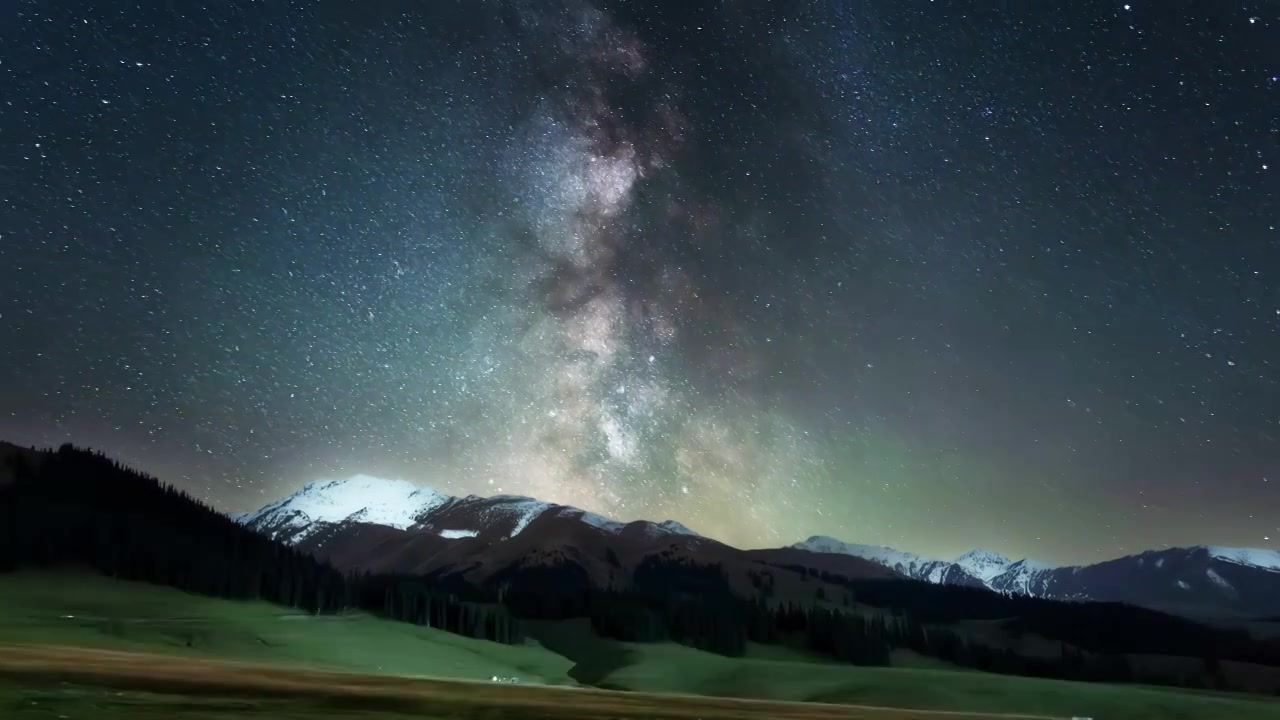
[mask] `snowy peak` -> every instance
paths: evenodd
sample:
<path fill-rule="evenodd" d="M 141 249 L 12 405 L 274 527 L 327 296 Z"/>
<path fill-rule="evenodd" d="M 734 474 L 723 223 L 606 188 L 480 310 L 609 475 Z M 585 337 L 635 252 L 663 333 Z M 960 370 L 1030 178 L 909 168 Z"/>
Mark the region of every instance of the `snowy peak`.
<path fill-rule="evenodd" d="M 658 523 L 642 521 L 627 524 L 576 508 L 549 503 L 528 497 L 512 495 L 454 497 L 401 480 L 382 479 L 366 475 L 358 475 L 345 480 L 325 480 L 308 483 L 299 490 L 254 512 L 230 514 L 231 519 L 289 543 L 300 543 L 324 529 L 344 524 L 363 523 L 405 530 L 414 527 L 432 532 L 446 539 L 485 537 L 495 540 L 505 540 L 520 535 L 536 519 L 548 513 L 577 520 L 607 533 L 618 534 L 634 524 L 649 536 L 680 535 L 699 536 L 681 523 L 671 520 Z"/>
<path fill-rule="evenodd" d="M 847 543 L 828 536 L 812 536 L 806 540 L 790 547 L 813 552 L 851 555 L 888 565 L 917 563 L 926 559 L 912 553 L 900 551 L 884 546 Z"/>
<path fill-rule="evenodd" d="M 794 544 L 790 547 L 809 551 L 864 556 L 900 558 L 904 556 L 919 557 L 909 553 L 904 553 L 885 546 L 877 546 L 844 542 L 829 536 L 814 535 L 801 542 Z"/>
<path fill-rule="evenodd" d="M 657 527 L 666 534 L 685 535 L 697 537 L 701 537 L 699 534 L 693 531 L 686 526 L 674 520 L 666 520 L 655 524 Z"/>
<path fill-rule="evenodd" d="M 908 564 L 924 562 L 936 562 L 936 560 L 885 546 L 849 543 L 827 536 L 812 536 L 806 540 L 790 547 L 814 552 L 850 555 L 889 565 L 896 564 Z"/>
<path fill-rule="evenodd" d="M 1211 558 L 1234 564 L 1280 572 L 1280 550 L 1240 548 L 1234 548 L 1218 546 L 1200 546 L 1206 550 Z"/>
<path fill-rule="evenodd" d="M 1005 571 L 1013 563 L 1008 557 L 996 552 L 980 549 L 974 549 L 959 556 L 954 562 L 971 575 L 987 583 Z"/>
<path fill-rule="evenodd" d="M 301 490 L 277 504 L 306 514 L 314 521 L 337 522 L 347 519 L 405 529 L 412 525 L 421 514 L 448 501 L 450 497 L 429 488 L 422 488 L 406 481 L 381 479 L 366 475 L 358 475 L 346 480 L 319 481 L 306 484 Z"/>
<path fill-rule="evenodd" d="M 667 520 L 660 522 L 642 521 L 635 521 L 631 523 L 625 523 L 610 519 L 595 513 L 580 510 L 576 508 L 564 506 L 560 508 L 560 514 L 569 517 L 575 517 L 580 521 L 610 534 L 620 534 L 630 527 L 638 528 L 647 535 L 653 537 L 658 537 L 666 535 L 684 535 L 695 537 L 702 537 L 684 525 L 674 520 Z"/>
<path fill-rule="evenodd" d="M 1003 590 L 1017 587 L 1021 592 L 1034 585 L 1038 576 L 1052 566 L 1030 560 L 1012 561 L 1002 554 L 982 549 L 971 550 L 952 560 L 927 557 L 889 547 L 847 543 L 825 536 L 813 536 L 790 547 L 813 552 L 851 555 L 877 563 L 907 577 L 933 583 L 956 584 Z"/>
<path fill-rule="evenodd" d="M 680 523 L 673 520 L 658 522 L 639 520 L 628 524 L 618 531 L 618 534 L 637 538 L 655 539 L 673 536 L 686 536 L 696 538 L 702 537 Z"/>
<path fill-rule="evenodd" d="M 308 483 L 296 492 L 255 512 L 232 515 L 237 522 L 263 529 L 270 528 L 273 534 L 297 543 L 326 525 L 344 522 L 360 522 L 406 529 L 428 512 L 448 502 L 452 498 L 429 488 L 423 488 L 402 480 L 388 480 L 365 475 L 357 475 L 345 480 L 327 480 Z"/>
<path fill-rule="evenodd" d="M 1009 564 L 1000 572 L 985 582 L 991 589 L 1003 592 L 1040 596 L 1045 594 L 1052 579 L 1051 574 L 1056 568 L 1050 564 L 1024 559 Z"/>
<path fill-rule="evenodd" d="M 570 516 L 577 515 L 579 520 L 589 525 L 609 533 L 619 533 L 625 526 L 625 524 L 605 517 L 595 513 L 584 511 L 569 507 L 564 507 L 561 511 L 561 515 Z"/>
<path fill-rule="evenodd" d="M 908 577 L 935 583 L 954 582 L 959 579 L 951 571 L 956 566 L 952 563 L 882 546 L 846 543 L 827 536 L 812 536 L 804 541 L 789 547 L 811 552 L 849 555 L 872 561 Z"/>

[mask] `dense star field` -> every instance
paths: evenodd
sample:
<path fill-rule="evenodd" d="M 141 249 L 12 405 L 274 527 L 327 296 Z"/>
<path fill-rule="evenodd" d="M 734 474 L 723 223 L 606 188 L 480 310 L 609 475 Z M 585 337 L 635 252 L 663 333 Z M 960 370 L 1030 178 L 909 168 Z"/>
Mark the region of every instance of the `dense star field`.
<path fill-rule="evenodd" d="M 603 1 L 84 3 L 19 0 L 0 6 L 0 438 L 26 444 L 76 443 L 102 449 L 232 511 L 256 507 L 311 480 L 364 474 L 403 478 L 455 494 L 523 493 L 624 518 L 674 518 L 703 533 L 748 547 L 789 543 L 815 533 L 945 555 L 977 546 L 1057 562 L 1095 560 L 1170 543 L 1280 546 L 1280 8 L 1266 1 L 1001 3 L 999 12 L 960 2 L 607 2 Z"/>

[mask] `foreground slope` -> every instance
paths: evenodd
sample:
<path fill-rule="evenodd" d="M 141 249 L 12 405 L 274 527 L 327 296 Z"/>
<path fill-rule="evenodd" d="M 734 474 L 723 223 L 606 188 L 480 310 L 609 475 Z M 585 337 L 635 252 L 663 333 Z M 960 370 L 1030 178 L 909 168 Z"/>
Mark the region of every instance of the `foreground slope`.
<path fill-rule="evenodd" d="M 0 574 L 0 643 L 44 643 L 107 649 L 170 653 L 179 655 L 226 658 L 339 670 L 406 675 L 432 675 L 484 681 L 494 676 L 547 684 L 573 684 L 567 673 L 572 664 L 563 657 L 534 646 L 507 646 L 420 626 L 375 618 L 361 613 L 318 616 L 263 602 L 230 601 L 189 594 L 166 587 L 114 580 L 91 573 L 42 571 Z"/>
<path fill-rule="evenodd" d="M 481 684 L 431 678 L 410 678 L 325 672 L 190 658 L 56 648 L 0 648 L 0 705 L 19 718 L 92 717 L 107 720 L 147 718 L 199 717 L 208 720 L 250 717 L 305 720 L 321 718 L 377 717 L 386 720 L 601 720 L 940 720 L 1052 720 L 1042 716 L 1004 715 L 702 697 L 531 686 Z"/>
<path fill-rule="evenodd" d="M 1177 690 L 1141 685 L 1087 683 L 1022 677 L 970 671 L 921 658 L 928 666 L 906 667 L 914 661 L 904 658 L 901 667 L 855 667 L 772 646 L 754 646 L 745 658 L 729 658 L 670 643 L 623 643 L 597 637 L 584 624 L 560 623 L 529 628 L 546 646 L 579 661 L 571 674 L 602 687 L 661 693 L 721 695 L 783 701 L 902 707 L 942 711 L 1063 717 L 1122 718 L 1126 720 L 1194 720 L 1213 718 L 1280 718 L 1280 700 L 1265 697 Z"/>
<path fill-rule="evenodd" d="M 0 574 L 0 707 L 25 710 L 5 717 L 181 717 L 183 712 L 203 717 L 339 718 L 357 709 L 389 718 L 576 718 L 583 707 L 618 718 L 865 718 L 869 720 L 929 720 L 929 714 L 848 707 L 750 705 L 728 700 L 658 697 L 637 694 L 653 692 L 955 711 L 974 720 L 1010 713 L 1047 717 L 1207 720 L 1211 718 L 1263 719 L 1278 716 L 1280 703 L 1269 699 L 1124 686 L 1083 684 L 954 671 L 865 668 L 818 662 L 723 658 L 676 645 L 619 643 L 593 636 L 584 624 L 553 625 L 560 637 L 547 643 L 571 658 L 537 646 L 506 646 L 361 616 L 320 619 L 262 603 L 209 599 L 162 588 L 71 572 Z M 633 692 L 613 695 L 578 689 L 573 696 L 543 695 L 533 688 L 458 685 L 388 675 L 445 677 L 484 681 L 496 676 L 567 685 L 574 663 L 595 674 L 600 684 Z M 271 664 L 246 668 L 208 663 L 211 658 Z M 319 675 L 289 668 L 351 671 L 376 675 Z M 40 647 L 31 643 L 83 646 L 100 651 Z M 62 683 L 42 681 L 53 672 Z"/>

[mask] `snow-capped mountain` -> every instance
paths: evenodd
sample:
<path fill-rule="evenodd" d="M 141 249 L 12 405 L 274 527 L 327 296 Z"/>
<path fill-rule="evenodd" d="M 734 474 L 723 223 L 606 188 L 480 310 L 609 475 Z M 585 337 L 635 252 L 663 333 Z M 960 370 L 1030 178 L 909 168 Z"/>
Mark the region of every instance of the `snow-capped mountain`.
<path fill-rule="evenodd" d="M 1236 548 L 1217 546 L 1201 546 L 1213 559 L 1238 565 L 1280 571 L 1280 550 Z"/>
<path fill-rule="evenodd" d="M 811 552 L 848 555 L 872 561 L 907 577 L 933 583 L 967 585 L 982 585 L 981 581 L 956 562 L 930 558 L 882 546 L 845 543 L 827 536 L 813 536 L 802 542 L 794 544 L 792 548 Z"/>
<path fill-rule="evenodd" d="M 1162 609 L 1215 614 L 1280 615 L 1280 551 L 1204 546 L 1153 551 L 1090 565 L 1059 567 L 1027 559 L 1014 560 L 992 551 L 976 549 L 952 559 L 930 557 L 883 546 L 846 543 L 830 537 L 814 536 L 784 549 L 739 551 L 704 537 L 677 522 L 622 522 L 576 508 L 513 495 L 455 497 L 403 481 L 357 476 L 348 480 L 314 482 L 255 512 L 232 516 L 247 526 L 321 556 L 341 567 L 419 573 L 448 572 L 484 579 L 539 562 L 575 564 L 599 585 L 608 586 L 617 572 L 624 575 L 655 554 L 686 557 L 701 564 L 720 564 L 745 579 L 765 566 L 806 569 L 846 577 L 905 577 L 932 583 L 987 588 L 998 592 L 1067 600 L 1115 601 Z"/>
<path fill-rule="evenodd" d="M 562 514 L 572 516 L 591 526 L 613 533 L 620 533 L 628 524 L 607 518 L 598 514 L 580 510 L 567 506 L 560 506 Z M 702 537 L 684 525 L 674 520 L 666 520 L 658 523 L 647 521 L 636 521 L 632 524 L 638 527 L 647 534 L 655 537 L 663 535 L 682 535 L 696 537 Z"/>
<path fill-rule="evenodd" d="M 513 495 L 455 497 L 401 480 L 388 480 L 358 474 L 350 479 L 311 482 L 297 491 L 256 511 L 230 515 L 237 522 L 291 544 L 322 541 L 340 527 L 362 525 L 433 533 L 440 537 L 454 540 L 484 536 L 488 539 L 507 539 L 519 535 L 536 519 L 544 515 L 572 518 L 606 533 L 639 532 L 655 537 L 670 535 L 701 537 L 677 521 L 621 523 L 580 509 Z"/>
<path fill-rule="evenodd" d="M 1025 595 L 1044 596 L 1048 593 L 1047 587 L 1048 578 L 1052 577 L 1053 572 L 1059 569 L 1051 565 L 1031 560 L 1023 559 L 1008 564 L 999 572 L 984 580 L 985 585 L 995 590 Z"/>
<path fill-rule="evenodd" d="M 1280 612 L 1280 554 L 1272 550 L 1233 548 L 1214 546 L 1195 546 L 1146 552 L 1090 565 L 1048 569 L 1029 569 L 1017 578 L 998 578 L 992 583 L 995 588 L 1059 599 L 1085 599 L 1117 601 L 1169 610 L 1273 616 Z"/>
<path fill-rule="evenodd" d="M 329 525 L 347 522 L 360 522 L 402 529 L 410 527 L 426 514 L 453 499 L 449 496 L 399 480 L 383 480 L 362 474 L 346 480 L 319 481 L 306 484 L 298 491 L 254 512 L 232 514 L 232 519 L 289 543 L 299 543 Z"/>
<path fill-rule="evenodd" d="M 514 495 L 454 497 L 408 483 L 359 476 L 349 480 L 316 482 L 255 512 L 233 515 L 238 522 L 317 556 L 343 569 L 416 574 L 476 586 L 502 586 L 524 575 L 535 585 L 549 581 L 538 572 L 554 571 L 557 583 L 567 582 L 603 588 L 620 587 L 632 582 L 653 582 L 662 575 L 661 567 L 715 566 L 731 584 L 747 593 L 766 571 L 777 570 L 769 586 L 780 593 L 811 597 L 814 590 L 803 569 L 795 570 L 796 561 L 813 560 L 825 570 L 847 578 L 901 577 L 878 564 L 852 557 L 814 554 L 787 550 L 739 550 L 702 536 L 675 520 L 622 522 L 577 508 Z M 635 575 L 642 566 L 648 572 Z"/>
<path fill-rule="evenodd" d="M 988 583 L 993 579 L 1006 571 L 1013 563 L 1008 557 L 996 552 L 980 549 L 974 549 L 960 556 L 953 562 L 970 575 L 980 580 L 984 583 Z"/>
<path fill-rule="evenodd" d="M 1153 551 L 1088 565 L 1059 567 L 1027 559 L 1015 561 L 992 551 L 972 550 L 953 560 L 931 558 L 880 546 L 852 544 L 817 535 L 791 547 L 812 552 L 844 554 L 869 560 L 911 578 L 934 583 L 978 585 L 1000 592 L 1064 600 L 1115 601 L 1169 610 L 1256 615 L 1280 615 L 1280 550 L 1199 546 Z"/>

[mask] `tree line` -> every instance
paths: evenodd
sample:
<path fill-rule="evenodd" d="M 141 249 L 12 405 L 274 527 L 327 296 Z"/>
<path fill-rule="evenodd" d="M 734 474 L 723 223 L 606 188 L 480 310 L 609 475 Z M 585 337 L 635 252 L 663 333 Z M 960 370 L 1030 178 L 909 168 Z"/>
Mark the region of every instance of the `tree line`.
<path fill-rule="evenodd" d="M 1188 687 L 1224 687 L 1222 660 L 1238 660 L 1280 667 L 1276 644 L 1255 640 L 1246 633 L 1210 627 L 1157 612 L 1118 604 L 1074 603 L 1004 596 L 981 589 L 943 587 L 914 581 L 849 579 L 827 575 L 809 602 L 777 600 L 774 596 L 774 569 L 764 567 L 749 574 L 755 592 L 747 598 L 734 591 L 719 565 L 700 565 L 675 556 L 658 554 L 642 561 L 625 587 L 597 588 L 580 565 L 567 561 L 512 567 L 496 575 L 505 605 L 518 617 L 553 619 L 588 617 L 594 630 L 603 636 L 626 642 L 676 642 L 727 656 L 744 656 L 749 643 L 782 644 L 856 665 L 889 666 L 896 650 L 907 650 L 961 667 L 990 672 L 1089 682 L 1143 682 Z M 990 620 L 1011 639 L 1031 634 L 1052 642 L 1058 649 L 1043 656 L 1022 655 L 1009 643 L 979 640 L 965 632 L 965 621 Z M 1146 654 L 1199 658 L 1201 672 L 1156 676 L 1146 669 L 1138 675 L 1127 657 Z M 843 588 L 839 597 L 827 597 L 826 587 Z M 798 568 L 807 578 L 822 575 Z"/>
<path fill-rule="evenodd" d="M 118 579 L 150 583 L 217 598 L 265 601 L 312 613 L 332 613 L 357 608 L 390 619 L 435 627 L 463 635 L 509 643 L 522 639 L 517 621 L 500 605 L 468 602 L 450 594 L 438 592 L 419 579 L 397 576 L 343 573 L 305 553 L 250 530 L 184 492 L 90 450 L 64 445 L 56 451 L 37 453 L 35 462 L 20 454 L 8 458 L 10 482 L 0 486 L 0 571 L 67 566 L 85 567 Z"/>
<path fill-rule="evenodd" d="M 1211 658 L 1280 667 L 1280 641 L 1255 638 L 1248 630 L 1218 627 L 1158 611 L 1114 602 L 1075 602 L 993 592 L 984 588 L 934 584 L 908 579 L 851 579 L 839 575 L 794 566 L 787 569 L 845 590 L 846 598 L 861 605 L 890 610 L 929 625 L 952 625 L 964 621 L 986 620 L 998 622 L 1001 628 L 1013 635 L 1034 635 L 1069 644 L 1093 654 L 1140 654 Z"/>

